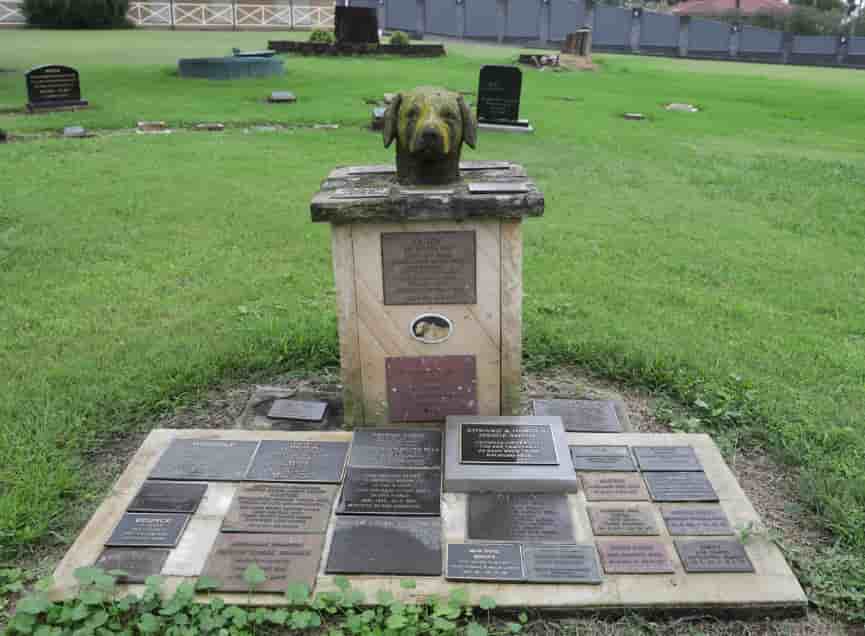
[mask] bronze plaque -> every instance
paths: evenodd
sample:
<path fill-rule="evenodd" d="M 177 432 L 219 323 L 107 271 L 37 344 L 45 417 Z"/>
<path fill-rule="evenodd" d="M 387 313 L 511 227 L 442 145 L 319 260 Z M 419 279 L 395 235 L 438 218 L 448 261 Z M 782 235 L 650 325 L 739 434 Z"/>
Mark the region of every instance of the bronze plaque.
<path fill-rule="evenodd" d="M 647 535 L 659 535 L 658 528 L 651 510 L 647 507 L 636 505 L 617 505 L 615 506 L 590 506 L 588 510 L 594 534 L 599 536 L 610 535 L 626 536 Z"/>
<path fill-rule="evenodd" d="M 645 574 L 674 573 L 673 565 L 666 547 L 663 542 L 656 540 L 651 541 L 597 541 L 598 547 L 605 572 L 609 574 Z"/>
<path fill-rule="evenodd" d="M 645 472 L 645 479 L 654 502 L 716 502 L 720 500 L 707 476 L 702 472 Z"/>
<path fill-rule="evenodd" d="M 675 535 L 732 535 L 733 531 L 725 513 L 721 507 L 716 505 L 707 505 L 705 506 L 667 506 L 662 508 L 662 514 L 670 534 Z"/>
<path fill-rule="evenodd" d="M 474 231 L 450 231 L 446 232 L 409 232 L 381 233 L 384 305 L 420 305 L 477 304 L 476 279 L 476 236 Z"/>
<path fill-rule="evenodd" d="M 222 532 L 303 533 L 322 533 L 326 531 L 334 497 L 337 490 L 336 485 L 292 484 L 248 484 L 239 487 L 233 499 L 222 525 Z"/>
<path fill-rule="evenodd" d="M 448 415 L 478 415 L 476 356 L 452 356 L 392 357 L 386 359 L 386 379 L 390 422 L 423 422 L 444 421 Z"/>
<path fill-rule="evenodd" d="M 737 539 L 677 539 L 675 543 L 676 549 L 687 573 L 741 572 L 752 574 L 755 570 L 743 546 Z"/>
<path fill-rule="evenodd" d="M 638 473 L 582 473 L 581 479 L 587 500 L 592 501 L 647 501 L 649 497 L 643 481 Z"/>
<path fill-rule="evenodd" d="M 602 581 L 594 545 L 549 545 L 527 544 L 522 547 L 527 581 L 533 583 L 575 583 L 600 585 Z"/>
<path fill-rule="evenodd" d="M 469 540 L 569 544 L 574 542 L 574 530 L 567 496 L 562 494 L 493 493 L 470 494 L 468 505 L 468 536 Z"/>

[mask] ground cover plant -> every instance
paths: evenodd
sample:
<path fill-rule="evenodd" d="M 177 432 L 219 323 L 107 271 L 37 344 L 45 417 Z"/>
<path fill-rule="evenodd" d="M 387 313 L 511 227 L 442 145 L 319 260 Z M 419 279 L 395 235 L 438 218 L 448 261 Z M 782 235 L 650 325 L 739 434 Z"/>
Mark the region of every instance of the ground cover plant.
<path fill-rule="evenodd" d="M 136 32 L 100 33 L 9 31 L 0 40 L 1 64 L 18 72 L 0 74 L 0 126 L 21 141 L 0 146 L 0 379 L 0 549 L 12 559 L 48 542 L 67 543 L 75 534 L 69 509 L 95 503 L 108 486 L 88 466 L 106 442 L 140 426 L 144 418 L 217 381 L 262 370 L 300 370 L 336 364 L 338 353 L 327 228 L 309 223 L 308 200 L 332 166 L 392 160 L 369 130 L 369 99 L 426 82 L 473 93 L 480 64 L 510 61 L 514 49 L 451 44 L 445 60 L 286 58 L 286 77 L 228 83 L 177 79 L 176 57 L 223 54 L 235 46 L 252 49 L 281 34 Z M 547 215 L 525 224 L 525 341 L 529 365 L 577 364 L 672 397 L 688 409 L 687 427 L 768 447 L 799 469 L 806 509 L 838 538 L 837 547 L 797 566 L 817 604 L 865 619 L 865 427 L 865 261 L 861 252 L 865 230 L 865 74 L 852 71 L 598 56 L 598 73 L 525 72 L 523 112 L 538 129 L 533 137 L 484 134 L 467 158 L 512 159 L 523 163 L 547 194 Z M 24 69 L 57 60 L 80 68 L 86 112 L 24 116 Z M 226 123 L 226 133 L 179 132 L 162 137 L 127 134 L 137 120 L 165 120 L 178 128 L 209 120 Z M 90 140 L 59 140 L 47 133 L 78 123 L 101 133 Z M 299 95 L 293 106 L 267 105 L 264 97 L 283 88 Z M 667 102 L 697 103 L 700 114 L 666 112 Z M 623 111 L 646 113 L 646 121 L 624 121 Z"/>

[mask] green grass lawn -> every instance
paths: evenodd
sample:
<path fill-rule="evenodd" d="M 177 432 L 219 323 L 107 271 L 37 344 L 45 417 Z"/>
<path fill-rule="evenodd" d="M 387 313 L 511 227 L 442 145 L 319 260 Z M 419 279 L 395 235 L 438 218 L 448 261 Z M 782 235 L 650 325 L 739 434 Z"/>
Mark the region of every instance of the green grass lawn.
<path fill-rule="evenodd" d="M 174 125 L 216 120 L 228 124 L 226 133 L 181 132 L 166 137 L 110 134 L 83 141 L 46 139 L 0 147 L 0 541 L 8 555 L 67 530 L 64 517 L 82 489 L 89 450 L 198 388 L 255 370 L 298 369 L 335 363 L 337 352 L 328 228 L 310 223 L 307 205 L 321 180 L 334 165 L 391 160 L 379 137 L 364 129 L 371 108 L 362 100 L 423 82 L 474 91 L 480 64 L 510 62 L 514 49 L 452 45 L 445 60 L 287 58 L 285 78 L 224 83 L 178 79 L 173 73 L 176 57 L 218 55 L 233 47 L 260 48 L 279 34 L 146 32 L 70 33 L 7 31 L 0 36 L 0 66 L 19 70 L 58 61 L 78 66 L 89 111 L 46 115 L 0 114 L 0 127 L 22 135 L 78 123 L 94 129 L 129 129 L 140 119 L 163 119 Z M 708 429 L 723 437 L 734 430 L 767 445 L 801 469 L 804 493 L 817 518 L 839 538 L 845 557 L 861 559 L 865 546 L 865 74 L 856 71 L 600 56 L 598 73 L 524 72 L 523 112 L 538 129 L 533 137 L 486 133 L 465 157 L 521 161 L 547 194 L 547 214 L 525 224 L 525 338 L 529 364 L 577 363 L 684 400 Z M 26 99 L 22 74 L 0 72 L 0 109 L 20 108 Z M 243 129 L 250 123 L 339 123 L 339 130 L 298 128 L 269 133 Z M 292 89 L 300 98 L 294 106 L 270 106 L 261 101 L 271 90 Z M 700 114 L 667 113 L 661 105 L 673 101 L 699 104 Z M 623 121 L 624 111 L 646 112 L 648 122 Z"/>

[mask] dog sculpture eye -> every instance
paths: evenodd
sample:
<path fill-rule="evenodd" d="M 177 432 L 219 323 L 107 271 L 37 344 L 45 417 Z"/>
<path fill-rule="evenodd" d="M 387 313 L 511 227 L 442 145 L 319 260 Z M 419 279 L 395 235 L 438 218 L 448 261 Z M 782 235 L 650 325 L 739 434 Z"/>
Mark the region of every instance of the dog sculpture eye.
<path fill-rule="evenodd" d="M 420 110 L 418 106 L 414 105 L 409 109 L 408 113 L 408 117 L 411 119 L 416 119 L 420 114 Z"/>

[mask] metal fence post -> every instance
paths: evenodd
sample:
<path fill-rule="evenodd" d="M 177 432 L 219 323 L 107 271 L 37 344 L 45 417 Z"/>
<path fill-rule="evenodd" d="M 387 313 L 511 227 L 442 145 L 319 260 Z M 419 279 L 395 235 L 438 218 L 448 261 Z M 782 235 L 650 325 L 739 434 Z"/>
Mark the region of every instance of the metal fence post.
<path fill-rule="evenodd" d="M 539 13 L 539 37 L 541 45 L 545 47 L 548 43 L 550 38 L 550 28 L 551 24 L 550 15 L 550 0 L 540 0 Z"/>
<path fill-rule="evenodd" d="M 237 3 L 237 0 L 232 0 L 232 21 L 233 31 L 237 31 L 238 29 Z"/>
<path fill-rule="evenodd" d="M 632 17 L 630 35 L 630 48 L 632 53 L 639 54 L 640 50 L 641 28 L 643 13 L 642 7 L 634 7 L 632 10 Z"/>
<path fill-rule="evenodd" d="M 729 43 L 728 50 L 730 57 L 734 59 L 738 57 L 740 45 L 740 38 L 741 26 L 737 23 L 733 23 L 730 27 Z"/>
<path fill-rule="evenodd" d="M 465 39 L 466 25 L 466 19 L 465 0 L 455 0 L 456 4 L 456 18 L 457 36 L 461 39 Z"/>
<path fill-rule="evenodd" d="M 170 26 L 171 30 L 175 30 L 176 26 L 176 20 L 175 13 L 174 0 L 169 0 L 169 16 Z"/>
<path fill-rule="evenodd" d="M 691 16 L 680 16 L 679 30 L 678 51 L 679 57 L 688 57 L 689 51 L 689 29 L 691 20 Z"/>
<path fill-rule="evenodd" d="M 508 0 L 498 0 L 496 7 L 497 9 L 497 42 L 501 44 L 504 40 L 505 34 L 507 29 L 508 9 Z"/>

